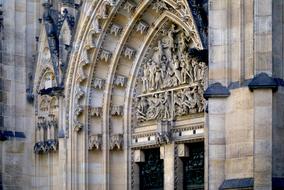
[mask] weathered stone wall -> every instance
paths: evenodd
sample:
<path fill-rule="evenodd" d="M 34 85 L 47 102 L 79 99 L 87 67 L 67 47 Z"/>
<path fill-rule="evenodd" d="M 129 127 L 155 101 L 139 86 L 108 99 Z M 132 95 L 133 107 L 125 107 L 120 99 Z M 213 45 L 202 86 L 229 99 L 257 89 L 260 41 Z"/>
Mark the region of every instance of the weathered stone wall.
<path fill-rule="evenodd" d="M 37 34 L 38 23 L 37 19 L 39 18 L 40 12 L 39 6 L 41 2 L 32 0 L 10 0 L 8 1 L 1 1 L 3 4 L 3 32 L 2 30 L 3 40 L 1 70 L 1 114 L 1 130 L 11 131 L 24 132 L 26 138 L 11 138 L 4 142 L 0 142 L 1 146 L 1 171 L 3 186 L 4 189 L 31 189 L 32 183 L 34 156 L 32 152 L 34 133 L 33 110 L 33 106 L 26 101 L 26 88 L 28 88 L 28 75 L 32 74 L 35 63 L 34 61 L 34 57 L 36 50 L 36 42 L 35 38 Z"/>

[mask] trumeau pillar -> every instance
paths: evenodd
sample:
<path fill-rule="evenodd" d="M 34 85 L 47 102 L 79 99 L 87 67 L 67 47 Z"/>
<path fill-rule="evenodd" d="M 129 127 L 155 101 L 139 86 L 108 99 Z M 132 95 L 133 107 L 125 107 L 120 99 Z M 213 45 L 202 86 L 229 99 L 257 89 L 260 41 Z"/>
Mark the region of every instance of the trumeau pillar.
<path fill-rule="evenodd" d="M 164 146 L 160 147 L 161 156 L 159 157 L 163 157 L 164 163 L 164 190 L 171 190 L 175 188 L 175 172 L 174 174 L 175 168 L 175 144 L 173 143 L 169 144 L 165 144 Z"/>

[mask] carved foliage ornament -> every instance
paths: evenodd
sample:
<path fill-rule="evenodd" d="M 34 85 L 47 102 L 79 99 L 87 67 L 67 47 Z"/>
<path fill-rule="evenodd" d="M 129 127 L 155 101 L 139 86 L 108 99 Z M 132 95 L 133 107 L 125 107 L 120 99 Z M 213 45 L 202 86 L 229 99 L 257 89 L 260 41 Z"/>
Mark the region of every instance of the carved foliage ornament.
<path fill-rule="evenodd" d="M 116 150 L 114 149 L 120 150 L 122 149 L 123 141 L 123 134 L 115 134 L 111 136 L 110 139 L 110 150 Z"/>
<path fill-rule="evenodd" d="M 91 150 L 99 150 L 101 149 L 102 141 L 102 135 L 100 134 L 97 134 L 89 136 L 88 149 Z"/>

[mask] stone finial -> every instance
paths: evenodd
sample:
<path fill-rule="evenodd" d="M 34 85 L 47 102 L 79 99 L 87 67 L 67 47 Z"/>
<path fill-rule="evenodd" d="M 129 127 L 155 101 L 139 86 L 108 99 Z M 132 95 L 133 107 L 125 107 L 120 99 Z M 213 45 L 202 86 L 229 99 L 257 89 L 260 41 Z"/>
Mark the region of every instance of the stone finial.
<path fill-rule="evenodd" d="M 124 8 L 123 9 L 127 10 L 128 13 L 131 14 L 133 13 L 136 7 L 136 4 L 134 2 L 130 1 L 126 1 L 124 5 Z"/>
<path fill-rule="evenodd" d="M 133 59 L 135 55 L 136 51 L 136 50 L 130 47 L 127 47 L 127 45 L 124 49 L 123 55 L 129 59 Z"/>
<path fill-rule="evenodd" d="M 100 117 L 102 114 L 102 107 L 95 107 L 91 109 L 91 116 L 98 117 Z"/>
<path fill-rule="evenodd" d="M 110 59 L 112 55 L 111 52 L 103 49 L 102 51 L 101 49 L 100 60 L 101 60 L 105 62 L 108 62 Z"/>
<path fill-rule="evenodd" d="M 102 141 L 102 135 L 100 134 L 93 134 L 95 135 L 91 135 L 89 136 L 88 147 L 89 150 L 99 150 L 101 149 Z"/>
<path fill-rule="evenodd" d="M 111 136 L 110 141 L 110 150 L 116 150 L 114 149 L 121 150 L 122 150 L 123 140 L 123 134 L 115 134 Z"/>
<path fill-rule="evenodd" d="M 146 33 L 149 28 L 149 24 L 144 21 L 140 21 L 137 25 L 136 31 L 141 33 L 142 34 Z"/>
<path fill-rule="evenodd" d="M 111 109 L 111 115 L 114 116 L 122 116 L 123 114 L 123 106 L 112 106 Z"/>
<path fill-rule="evenodd" d="M 97 89 L 103 89 L 105 82 L 105 80 L 100 78 L 95 78 L 93 83 L 93 87 Z"/>
<path fill-rule="evenodd" d="M 118 87 L 125 87 L 127 83 L 127 78 L 124 76 L 120 75 L 116 75 L 114 81 L 114 85 Z"/>
<path fill-rule="evenodd" d="M 116 24 L 112 24 L 110 31 L 110 33 L 116 36 L 120 35 L 122 31 L 122 29 L 123 29 L 121 25 Z"/>

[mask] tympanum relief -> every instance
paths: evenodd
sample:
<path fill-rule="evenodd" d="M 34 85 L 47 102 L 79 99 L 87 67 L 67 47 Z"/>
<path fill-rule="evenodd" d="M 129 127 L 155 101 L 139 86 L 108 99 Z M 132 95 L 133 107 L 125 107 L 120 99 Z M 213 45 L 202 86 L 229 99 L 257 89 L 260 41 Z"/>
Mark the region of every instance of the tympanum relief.
<path fill-rule="evenodd" d="M 140 86 L 140 92 L 138 92 L 136 108 L 136 116 L 138 121 L 141 122 L 152 120 L 172 120 L 179 116 L 203 112 L 204 110 L 204 101 L 203 97 L 204 87 L 204 79 L 206 68 L 206 64 L 200 61 L 189 53 L 191 48 L 194 48 L 193 42 L 191 34 L 186 32 L 175 24 L 171 23 L 162 27 L 161 31 L 156 35 L 158 36 L 150 46 L 142 64 L 139 75 L 142 80 L 137 82 Z"/>

